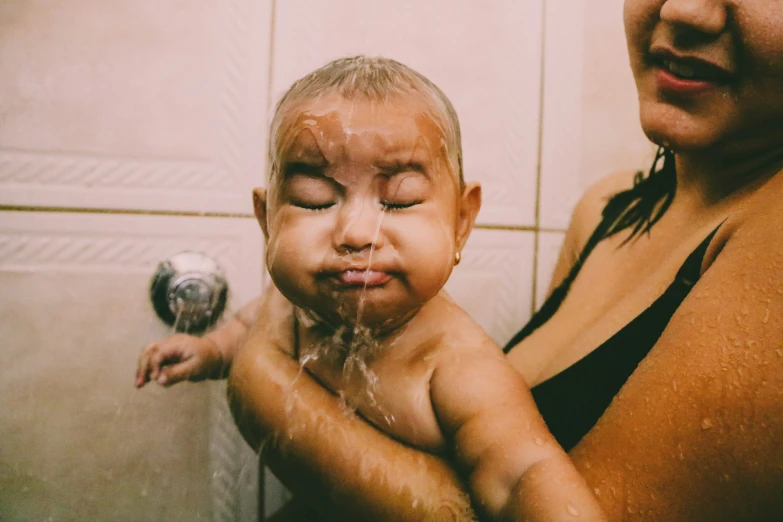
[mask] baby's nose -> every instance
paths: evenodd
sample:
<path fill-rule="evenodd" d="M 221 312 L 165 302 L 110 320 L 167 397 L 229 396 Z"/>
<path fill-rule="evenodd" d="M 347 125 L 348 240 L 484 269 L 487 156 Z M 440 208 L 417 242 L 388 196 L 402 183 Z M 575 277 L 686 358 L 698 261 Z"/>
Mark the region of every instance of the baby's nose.
<path fill-rule="evenodd" d="M 384 214 L 378 204 L 369 198 L 356 198 L 351 201 L 347 201 L 340 210 L 335 229 L 335 246 L 338 251 L 345 252 L 357 252 L 379 247 L 381 242 L 381 226 Z"/>

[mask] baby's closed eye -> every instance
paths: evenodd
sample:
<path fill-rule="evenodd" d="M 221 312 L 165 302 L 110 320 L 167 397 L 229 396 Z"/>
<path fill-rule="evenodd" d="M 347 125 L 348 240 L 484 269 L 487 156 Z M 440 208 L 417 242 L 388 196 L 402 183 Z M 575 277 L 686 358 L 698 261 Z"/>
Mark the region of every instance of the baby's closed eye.
<path fill-rule="evenodd" d="M 339 195 L 333 181 L 320 176 L 315 176 L 308 173 L 294 173 L 287 181 L 287 188 L 288 198 L 293 205 L 302 208 L 314 210 L 319 210 L 329 208 L 335 204 Z"/>
<path fill-rule="evenodd" d="M 390 176 L 385 178 L 381 185 L 380 194 L 381 192 L 380 202 L 384 209 L 392 211 L 405 209 L 419 204 L 426 200 L 429 194 L 430 186 L 430 182 L 422 173 L 413 171 L 414 172 L 399 172 Z"/>

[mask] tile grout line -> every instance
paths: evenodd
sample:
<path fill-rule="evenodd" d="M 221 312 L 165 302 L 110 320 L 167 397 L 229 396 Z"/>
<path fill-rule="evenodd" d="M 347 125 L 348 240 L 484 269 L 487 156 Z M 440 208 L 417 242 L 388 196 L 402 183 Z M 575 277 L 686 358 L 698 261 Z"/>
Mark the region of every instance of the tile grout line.
<path fill-rule="evenodd" d="M 535 312 L 537 303 L 539 260 L 539 248 L 541 228 L 540 218 L 541 210 L 542 162 L 543 148 L 544 126 L 545 87 L 546 67 L 546 38 L 547 32 L 546 19 L 546 2 L 541 0 L 542 9 L 541 14 L 541 52 L 539 94 L 538 135 L 535 202 L 534 213 L 534 227 L 533 260 L 531 294 L 531 315 Z"/>
<path fill-rule="evenodd" d="M 273 92 L 274 82 L 273 80 L 274 70 L 277 0 L 270 0 L 270 37 L 269 58 L 267 74 L 267 96 L 263 124 L 266 128 L 266 141 L 264 154 L 266 155 L 264 178 L 266 183 L 266 179 L 271 167 L 270 163 L 269 153 L 271 136 L 270 132 L 271 114 L 271 109 L 273 102 Z M 266 467 L 260 452 L 257 459 L 258 466 L 257 507 L 257 517 L 258 521 L 265 520 L 267 515 L 266 510 L 266 476 L 265 471 Z M 266 278 L 262 276 L 262 291 L 265 287 Z M 265 265 L 263 271 L 266 272 Z"/>

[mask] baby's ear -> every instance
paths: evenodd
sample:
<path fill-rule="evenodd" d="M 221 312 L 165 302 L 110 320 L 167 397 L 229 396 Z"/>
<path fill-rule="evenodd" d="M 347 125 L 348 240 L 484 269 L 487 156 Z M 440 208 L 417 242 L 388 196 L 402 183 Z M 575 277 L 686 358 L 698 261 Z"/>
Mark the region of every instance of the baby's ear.
<path fill-rule="evenodd" d="M 266 209 L 266 189 L 262 187 L 257 187 L 253 189 L 253 196 L 254 212 L 266 239 L 268 240 L 267 214 Z"/>
<path fill-rule="evenodd" d="M 478 214 L 480 210 L 482 201 L 482 191 L 480 183 L 476 182 L 471 182 L 466 184 L 461 196 L 459 212 L 457 219 L 456 236 L 456 244 L 458 252 L 461 252 L 471 232 Z"/>

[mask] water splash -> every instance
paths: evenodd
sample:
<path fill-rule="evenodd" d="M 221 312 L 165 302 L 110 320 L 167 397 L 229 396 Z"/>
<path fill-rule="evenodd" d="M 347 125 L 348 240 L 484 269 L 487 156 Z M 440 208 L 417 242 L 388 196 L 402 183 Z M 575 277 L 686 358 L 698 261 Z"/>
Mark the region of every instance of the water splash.
<path fill-rule="evenodd" d="M 375 252 L 378 239 L 380 235 L 382 224 L 386 213 L 380 211 L 376 220 L 375 228 L 368 256 L 368 269 L 372 268 L 372 263 Z M 357 308 L 357 314 L 355 320 L 355 325 L 360 325 L 362 318 L 364 309 L 366 302 L 366 297 L 368 282 L 366 278 L 359 300 Z"/>
<path fill-rule="evenodd" d="M 176 302 L 177 309 L 174 322 L 172 326 L 174 332 L 179 332 L 179 326 L 180 322 L 185 315 L 185 301 L 181 297 L 177 297 Z M 184 332 L 187 333 L 187 328 L 185 328 Z"/>
<path fill-rule="evenodd" d="M 358 377 L 363 384 L 363 394 L 369 406 L 377 412 L 388 426 L 392 425 L 395 421 L 395 416 L 385 408 L 377 398 L 377 393 L 380 381 L 378 376 L 373 370 L 368 362 L 372 360 L 373 356 L 381 347 L 377 338 L 369 328 L 357 325 L 354 329 L 349 350 L 344 363 L 342 371 L 343 379 L 347 381 Z"/>

